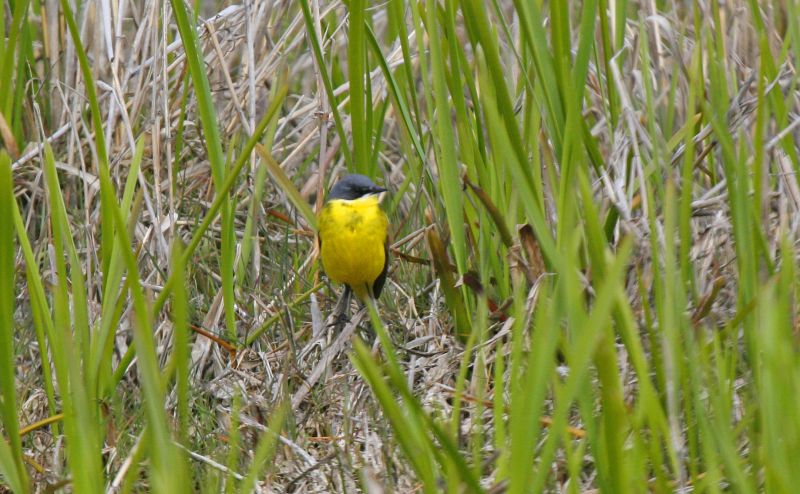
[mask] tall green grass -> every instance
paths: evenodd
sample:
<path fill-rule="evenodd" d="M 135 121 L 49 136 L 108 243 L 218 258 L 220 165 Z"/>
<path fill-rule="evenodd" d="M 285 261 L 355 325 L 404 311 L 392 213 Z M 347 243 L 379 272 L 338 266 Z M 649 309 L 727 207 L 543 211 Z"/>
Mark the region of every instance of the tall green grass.
<path fill-rule="evenodd" d="M 26 492 L 29 488 L 29 480 L 23 464 L 22 449 L 19 433 L 17 394 L 15 383 L 14 352 L 15 306 L 14 232 L 12 226 L 8 221 L 0 229 L 0 295 L 0 326 L 2 331 L 0 345 L 0 380 L 2 384 L 2 399 L 0 403 L 3 428 L 9 438 L 8 442 L 0 440 L 0 472 L 10 488 L 18 492 Z M 13 207 L 13 186 L 10 156 L 3 150 L 0 154 L 0 213 L 6 218 L 12 217 Z"/>
<path fill-rule="evenodd" d="M 226 337 L 241 351 L 262 343 L 283 358 L 280 381 L 256 392 L 290 394 L 303 374 L 297 350 L 315 323 L 303 304 L 319 290 L 298 267 L 311 242 L 263 242 L 266 253 L 257 252 L 254 235 L 290 237 L 301 230 L 260 221 L 264 201 L 287 204 L 313 229 L 315 216 L 297 184 L 316 173 L 314 147 L 294 163 L 278 159 L 295 151 L 286 134 L 303 134 L 300 122 L 278 117 L 311 89 L 326 93 L 339 150 L 333 165 L 380 178 L 393 187 L 388 210 L 395 239 L 415 237 L 419 243 L 399 250 L 428 264 L 394 260 L 386 296 L 369 310 L 377 346 L 355 338 L 345 372 L 335 377 L 366 383 L 372 394 L 357 402 L 381 442 L 382 458 L 344 464 L 367 448 L 360 442 L 333 445 L 341 479 L 372 461 L 386 468 L 384 483 L 406 473 L 421 492 L 674 492 L 792 492 L 800 455 L 800 427 L 794 399 L 800 389 L 797 331 L 797 272 L 792 190 L 799 186 L 796 132 L 783 132 L 797 117 L 796 74 L 781 78 L 798 50 L 798 5 L 778 4 L 771 19 L 757 1 L 740 4 L 743 25 L 730 26 L 730 8 L 717 1 L 685 8 L 620 1 L 552 2 L 445 0 L 331 3 L 318 36 L 315 1 L 284 7 L 302 26 L 294 53 L 300 67 L 274 72 L 261 120 L 249 137 L 226 140 L 195 16 L 184 2 L 171 2 L 174 40 L 180 40 L 186 66 L 170 74 L 183 116 L 190 100 L 202 129 L 202 154 L 210 169 L 209 196 L 183 242 L 175 237 L 157 294 L 144 279 L 145 257 L 131 232 L 140 220 L 140 173 L 149 180 L 146 127 L 136 121 L 137 147 L 115 164 L 103 121 L 107 113 L 75 14 L 64 0 L 60 4 L 83 83 L 87 126 L 100 193 L 95 198 L 97 253 L 87 247 L 76 225 L 76 195 L 58 166 L 68 148 L 43 144 L 39 165 L 42 198 L 14 192 L 39 189 L 12 172 L 12 163 L 28 142 L 39 142 L 27 117 L 37 102 L 45 127 L 51 116 L 37 85 L 35 49 L 42 36 L 29 1 L 0 6 L 7 22 L 0 24 L 0 111 L 7 126 L 0 155 L 0 219 L 0 263 L 0 466 L 1 482 L 16 493 L 32 491 L 31 442 L 20 436 L 21 388 L 19 324 L 28 310 L 49 415 L 64 414 L 50 431 L 63 439 L 63 458 L 55 473 L 75 492 L 101 492 L 120 474 L 124 492 L 253 491 L 278 463 L 298 461 L 277 443 L 325 432 L 324 385 L 295 411 L 273 395 L 264 432 L 251 442 L 241 426 L 248 403 L 238 391 L 225 403 L 230 418 L 224 438 L 203 431 L 220 429 L 194 393 L 189 345 L 200 274 L 213 273 L 207 285 L 220 290 Z M 450 370 L 439 383 L 408 363 L 417 355 L 406 346 L 419 326 L 430 327 Z M 262 286 L 276 287 L 291 275 L 296 280 L 286 292 L 263 294 L 273 310 L 243 338 L 238 310 Z M 273 264 L 263 280 L 247 279 L 247 267 L 263 254 Z M 256 149 L 259 160 L 253 185 L 240 175 Z M 220 463 L 213 469 L 190 461 L 187 448 Z M 322 87 L 299 80 L 312 61 Z M 179 152 L 189 138 L 181 123 L 172 145 Z M 130 326 L 132 339 L 123 352 L 117 330 Z M 755 50 L 725 27 L 752 34 Z M 774 22 L 784 14 L 785 30 Z"/>

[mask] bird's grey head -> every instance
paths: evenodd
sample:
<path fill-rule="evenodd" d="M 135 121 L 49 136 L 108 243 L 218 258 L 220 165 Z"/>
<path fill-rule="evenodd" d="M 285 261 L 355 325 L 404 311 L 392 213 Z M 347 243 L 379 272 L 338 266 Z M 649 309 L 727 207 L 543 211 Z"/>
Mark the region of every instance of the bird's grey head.
<path fill-rule="evenodd" d="M 330 191 L 328 199 L 336 199 L 353 200 L 371 194 L 377 194 L 386 191 L 386 189 L 375 184 L 366 176 L 358 174 L 348 174 L 339 180 Z"/>

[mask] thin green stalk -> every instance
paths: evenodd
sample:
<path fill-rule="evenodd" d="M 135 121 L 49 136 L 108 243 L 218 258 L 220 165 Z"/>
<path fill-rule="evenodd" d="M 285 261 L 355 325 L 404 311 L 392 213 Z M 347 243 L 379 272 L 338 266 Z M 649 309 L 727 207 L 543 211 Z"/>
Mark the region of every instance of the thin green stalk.
<path fill-rule="evenodd" d="M 220 268 L 222 283 L 226 325 L 229 337 L 236 338 L 236 320 L 234 294 L 234 260 L 236 248 L 232 212 L 232 204 L 228 193 L 221 190 L 228 174 L 214 104 L 197 34 L 190 20 L 183 1 L 171 0 L 171 3 L 182 41 L 194 86 L 198 109 L 203 126 L 208 157 L 218 195 L 224 197 L 221 206 L 221 233 Z"/>
<path fill-rule="evenodd" d="M 15 265 L 14 228 L 10 222 L 2 221 L 0 225 L 0 416 L 8 442 L 4 438 L 0 439 L 0 473 L 7 480 L 10 487 L 16 492 L 29 492 L 29 479 L 23 463 L 22 445 L 19 434 L 18 410 L 15 374 L 15 354 L 14 335 L 16 326 L 14 322 L 15 292 Z M 14 198 L 10 156 L 4 151 L 0 151 L 0 218 L 8 218 L 12 216 Z"/>

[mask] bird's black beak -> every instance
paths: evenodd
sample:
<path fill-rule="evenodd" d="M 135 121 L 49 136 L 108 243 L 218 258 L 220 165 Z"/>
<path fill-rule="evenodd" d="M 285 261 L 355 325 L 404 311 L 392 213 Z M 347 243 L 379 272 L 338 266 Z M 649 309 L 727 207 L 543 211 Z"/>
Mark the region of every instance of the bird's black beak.
<path fill-rule="evenodd" d="M 374 185 L 374 186 L 370 188 L 370 190 L 369 194 L 375 196 L 377 196 L 379 202 L 382 202 L 385 196 L 386 188 L 380 186 Z"/>

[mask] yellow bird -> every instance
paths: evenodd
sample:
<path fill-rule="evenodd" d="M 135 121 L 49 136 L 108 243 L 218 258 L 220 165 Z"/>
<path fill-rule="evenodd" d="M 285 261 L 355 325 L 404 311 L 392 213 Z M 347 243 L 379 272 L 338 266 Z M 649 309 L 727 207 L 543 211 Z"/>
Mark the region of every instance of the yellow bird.
<path fill-rule="evenodd" d="M 380 207 L 380 194 L 387 190 L 375 184 L 366 175 L 350 174 L 339 180 L 330 191 L 326 202 L 318 216 L 319 238 L 322 264 L 325 272 L 331 280 L 345 285 L 345 309 L 349 304 L 350 290 L 365 304 L 369 298 L 378 299 L 385 282 L 388 268 L 388 249 L 387 242 L 388 218 Z"/>

